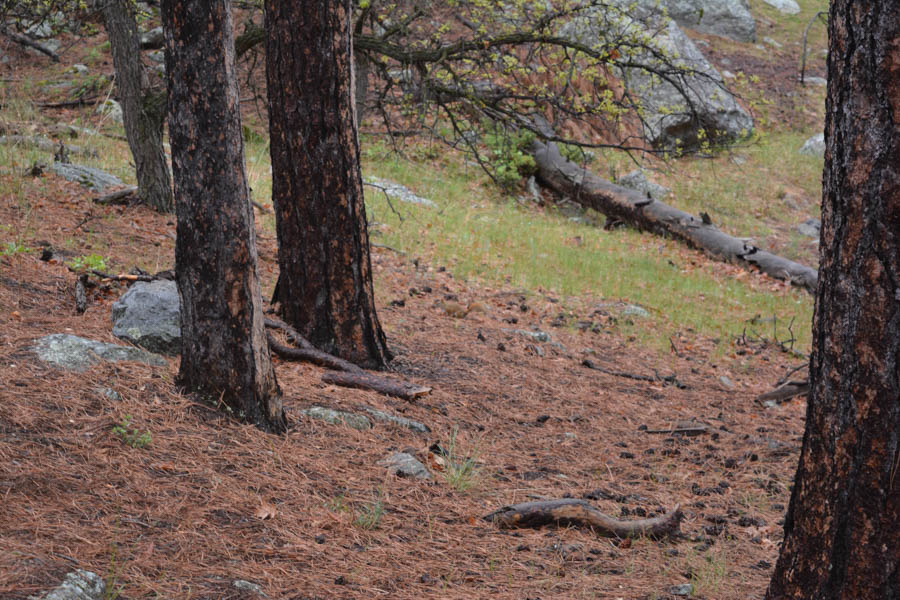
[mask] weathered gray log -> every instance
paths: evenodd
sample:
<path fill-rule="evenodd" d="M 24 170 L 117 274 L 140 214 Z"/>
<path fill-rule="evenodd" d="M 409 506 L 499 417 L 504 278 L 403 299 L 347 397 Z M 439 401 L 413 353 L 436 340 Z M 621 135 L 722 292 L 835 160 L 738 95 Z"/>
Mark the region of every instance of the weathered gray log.
<path fill-rule="evenodd" d="M 373 390 L 385 395 L 396 397 L 407 400 L 412 400 L 425 395 L 431 391 L 431 387 L 421 386 L 407 382 L 389 379 L 365 372 L 352 372 L 330 371 L 322 375 L 323 382 L 345 387 Z"/>
<path fill-rule="evenodd" d="M 544 185 L 582 205 L 593 209 L 613 219 L 620 220 L 639 229 L 673 237 L 724 261 L 756 268 L 774 278 L 788 281 L 813 293 L 816 287 L 817 271 L 807 266 L 767 252 L 742 239 L 724 233 L 711 223 L 633 190 L 613 184 L 563 157 L 555 143 L 546 143 L 539 140 L 534 142 L 532 149 L 538 169 L 537 178 Z"/>
<path fill-rule="evenodd" d="M 136 186 L 130 186 L 114 192 L 98 197 L 93 198 L 93 202 L 104 205 L 127 205 L 130 200 L 137 199 L 138 187 Z"/>
<path fill-rule="evenodd" d="M 82 314 L 86 311 L 88 302 L 86 292 L 87 274 L 81 274 L 76 281 L 75 288 L 76 311 L 80 314 Z"/>
<path fill-rule="evenodd" d="M 601 512 L 584 500 L 576 499 L 559 499 L 556 500 L 529 502 L 503 507 L 483 517 L 487 521 L 492 522 L 502 528 L 534 528 L 546 525 L 572 525 L 592 528 L 596 533 L 609 537 L 624 538 L 642 536 L 660 538 L 679 533 L 680 522 L 683 517 L 678 505 L 670 511 L 658 517 L 629 521 L 618 520 Z"/>
<path fill-rule="evenodd" d="M 60 57 L 55 51 L 36 41 L 25 35 L 11 31 L 5 26 L 0 28 L 0 32 L 15 42 L 19 44 L 33 49 L 48 56 L 53 62 L 60 62 Z"/>
<path fill-rule="evenodd" d="M 45 137 L 37 136 L 8 135 L 10 136 L 0 136 L 0 144 L 7 145 L 24 145 L 33 146 L 45 152 L 55 152 L 59 151 L 61 147 L 67 153 L 87 156 L 97 158 L 99 155 L 96 150 L 75 145 L 67 145 L 55 142 Z"/>

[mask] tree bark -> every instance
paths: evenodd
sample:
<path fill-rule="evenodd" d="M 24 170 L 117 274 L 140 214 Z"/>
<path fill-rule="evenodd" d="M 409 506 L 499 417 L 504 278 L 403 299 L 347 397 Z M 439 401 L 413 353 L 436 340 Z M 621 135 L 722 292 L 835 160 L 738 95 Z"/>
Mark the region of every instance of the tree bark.
<path fill-rule="evenodd" d="M 174 208 L 171 180 L 162 141 L 166 110 L 165 91 L 150 86 L 148 74 L 142 65 L 139 35 L 132 0 L 109 0 L 104 4 L 103 13 L 116 73 L 116 79 L 128 143 L 134 157 L 139 191 L 138 195 L 142 202 L 160 212 L 172 212 Z"/>
<path fill-rule="evenodd" d="M 889 0 L 866 2 L 832 0 L 829 25 L 830 43 L 826 108 L 826 146 L 819 281 L 816 294 L 806 431 L 785 525 L 785 539 L 766 598 L 881 599 L 900 597 L 900 387 L 900 187 L 900 3 Z"/>
<path fill-rule="evenodd" d="M 233 414 L 268 431 L 283 432 L 286 424 L 281 397 L 268 350 L 257 270 L 257 255 L 253 217 L 245 170 L 238 88 L 235 75 L 231 0 L 164 0 L 161 12 L 166 35 L 166 70 L 168 75 L 170 139 L 172 148 L 177 220 L 176 277 L 182 304 L 182 354 L 178 382 L 186 391 L 198 393 L 208 401 L 224 404 Z"/>
<path fill-rule="evenodd" d="M 266 58 L 269 105 L 273 190 L 279 248 L 280 273 L 275 300 L 281 303 L 281 315 L 317 348 L 368 368 L 382 368 L 390 358 L 386 340 L 376 314 L 356 125 L 354 121 L 350 0 L 319 0 L 301 3 L 284 0 L 266 0 Z"/>

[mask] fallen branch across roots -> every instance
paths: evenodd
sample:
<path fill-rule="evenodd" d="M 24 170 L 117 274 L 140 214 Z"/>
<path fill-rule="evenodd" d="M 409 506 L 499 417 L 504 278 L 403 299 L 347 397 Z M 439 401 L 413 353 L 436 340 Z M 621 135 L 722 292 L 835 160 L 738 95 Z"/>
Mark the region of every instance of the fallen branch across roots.
<path fill-rule="evenodd" d="M 482 518 L 503 528 L 532 528 L 547 525 L 571 525 L 591 528 L 599 535 L 622 538 L 642 536 L 658 538 L 680 534 L 680 523 L 683 515 L 678 506 L 663 515 L 652 518 L 629 521 L 618 520 L 601 512 L 584 500 L 574 499 L 560 499 L 556 500 L 529 502 L 503 507 Z"/>
<path fill-rule="evenodd" d="M 268 328 L 282 330 L 291 341 L 299 347 L 293 348 L 278 342 L 268 333 L 268 342 L 272 352 L 285 359 L 308 362 L 331 369 L 322 376 L 323 382 L 344 387 L 371 390 L 390 396 L 413 400 L 430 392 L 431 388 L 403 381 L 390 379 L 369 373 L 353 363 L 319 350 L 294 329 L 285 323 L 266 318 L 265 324 Z"/>

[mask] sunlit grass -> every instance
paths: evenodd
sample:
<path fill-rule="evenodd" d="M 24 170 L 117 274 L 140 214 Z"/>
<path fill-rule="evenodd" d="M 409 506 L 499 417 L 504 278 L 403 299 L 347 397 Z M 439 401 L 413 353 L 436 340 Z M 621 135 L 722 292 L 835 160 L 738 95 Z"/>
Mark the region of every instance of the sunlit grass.
<path fill-rule="evenodd" d="M 651 312 L 650 320 L 633 319 L 636 334 L 659 348 L 666 347 L 673 332 L 690 329 L 713 338 L 727 338 L 741 333 L 746 321 L 759 314 L 787 324 L 793 318 L 800 348 L 808 344 L 812 302 L 805 292 L 766 287 L 723 274 L 725 266 L 702 259 L 678 243 L 625 229 L 609 231 L 569 219 L 559 213 L 520 206 L 515 200 L 501 196 L 474 167 L 465 168 L 445 158 L 443 166 L 426 165 L 384 153 L 376 144 L 367 146 L 365 172 L 409 185 L 417 194 L 431 198 L 439 204 L 438 210 L 393 201 L 394 209 L 404 217 L 402 223 L 380 192 L 367 189 L 367 202 L 375 240 L 432 263 L 446 266 L 458 277 L 533 291 L 540 289 L 559 296 L 585 296 L 636 303 Z"/>

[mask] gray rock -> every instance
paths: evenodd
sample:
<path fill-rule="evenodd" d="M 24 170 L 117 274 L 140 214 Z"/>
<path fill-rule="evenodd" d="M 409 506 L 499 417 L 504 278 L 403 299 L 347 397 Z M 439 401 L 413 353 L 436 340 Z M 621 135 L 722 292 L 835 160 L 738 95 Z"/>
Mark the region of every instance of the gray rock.
<path fill-rule="evenodd" d="M 649 318 L 651 315 L 647 310 L 642 307 L 635 305 L 627 305 L 622 312 L 622 316 L 636 316 L 645 318 Z"/>
<path fill-rule="evenodd" d="M 95 388 L 95 391 L 105 398 L 109 400 L 118 402 L 123 400 L 122 396 L 118 392 L 111 388 L 105 387 Z"/>
<path fill-rule="evenodd" d="M 319 406 L 315 406 L 301 410 L 301 414 L 305 415 L 311 418 L 337 425 L 346 425 L 354 429 L 361 430 L 365 430 L 372 427 L 371 421 L 365 416 L 353 413 L 335 410 Z"/>
<path fill-rule="evenodd" d="M 89 72 L 89 68 L 83 64 L 74 64 L 67 70 L 70 72 L 76 74 L 85 74 Z"/>
<path fill-rule="evenodd" d="M 728 377 L 723 375 L 719 378 L 721 383 L 726 387 L 730 389 L 735 389 L 736 387 L 734 383 Z"/>
<path fill-rule="evenodd" d="M 805 76 L 803 80 L 803 84 L 820 85 L 824 86 L 827 85 L 827 79 L 822 77 L 814 76 Z"/>
<path fill-rule="evenodd" d="M 180 353 L 181 348 L 180 309 L 180 300 L 176 282 L 167 280 L 159 280 L 151 282 L 137 282 L 112 306 L 113 334 L 118 337 L 129 341 L 150 351 L 174 356 Z"/>
<path fill-rule="evenodd" d="M 551 337 L 549 333 L 539 330 L 535 331 L 521 330 L 522 329 L 510 330 L 506 329 L 505 331 L 523 336 L 537 342 L 551 342 Z"/>
<path fill-rule="evenodd" d="M 767 44 L 775 48 L 781 48 L 783 47 L 781 43 L 770 37 L 767 36 L 763 38 L 763 41 Z"/>
<path fill-rule="evenodd" d="M 616 183 L 622 186 L 637 190 L 649 195 L 652 199 L 660 200 L 666 196 L 670 191 L 669 189 L 648 179 L 643 170 L 637 169 L 617 179 Z"/>
<path fill-rule="evenodd" d="M 123 117 L 122 108 L 118 101 L 111 99 L 107 99 L 100 104 L 99 104 L 95 112 L 99 114 L 107 116 L 119 125 L 123 124 Z"/>
<path fill-rule="evenodd" d="M 100 342 L 68 334 L 52 334 L 36 340 L 33 350 L 40 359 L 61 368 L 82 372 L 86 370 L 101 360 L 112 362 L 129 361 L 141 362 L 156 366 L 166 366 L 167 362 L 160 356 L 135 348 Z"/>
<path fill-rule="evenodd" d="M 392 474 L 402 477 L 416 478 L 422 480 L 431 480 L 432 476 L 423 463 L 422 463 L 413 456 L 407 453 L 396 453 L 378 462 L 379 464 L 387 467 Z"/>
<path fill-rule="evenodd" d="M 810 155 L 811 156 L 824 157 L 825 151 L 825 144 L 824 133 L 820 133 L 808 139 L 803 145 L 799 151 L 802 154 Z"/>
<path fill-rule="evenodd" d="M 369 407 L 364 407 L 364 410 L 376 420 L 378 421 L 391 423 L 418 433 L 428 433 L 432 430 L 425 425 L 419 422 L 407 418 L 394 415 Z"/>
<path fill-rule="evenodd" d="M 798 14 L 801 10 L 799 4 L 794 0 L 764 0 L 765 3 L 777 9 L 782 13 L 791 15 Z"/>
<path fill-rule="evenodd" d="M 814 238 L 818 238 L 820 234 L 821 222 L 819 219 L 811 218 L 797 226 L 797 230 L 803 235 Z"/>
<path fill-rule="evenodd" d="M 58 52 L 62 45 L 61 41 L 54 38 L 43 40 L 42 44 L 44 47 L 54 53 Z"/>
<path fill-rule="evenodd" d="M 679 584 L 671 587 L 669 591 L 672 595 L 679 596 L 691 596 L 693 593 L 693 584 Z"/>
<path fill-rule="evenodd" d="M 661 5 L 667 9 L 669 16 L 681 26 L 698 31 L 732 39 L 743 42 L 754 42 L 756 38 L 756 25 L 746 0 L 662 0 Z M 641 4 L 655 4 L 657 0 L 640 0 Z"/>
<path fill-rule="evenodd" d="M 140 38 L 140 45 L 142 49 L 158 49 L 163 47 L 165 43 L 165 35 L 162 27 L 157 27 L 148 31 L 141 33 Z"/>
<path fill-rule="evenodd" d="M 645 65 L 620 69 L 619 73 L 627 89 L 639 99 L 644 123 L 644 137 L 657 148 L 670 150 L 691 149 L 701 144 L 701 129 L 704 139 L 717 143 L 742 138 L 753 131 L 753 119 L 724 86 L 724 78 L 706 59 L 697 47 L 671 19 L 654 11 L 637 9 L 628 14 L 631 0 L 610 0 L 614 8 L 600 7 L 590 9 L 561 28 L 559 34 L 589 45 L 602 45 L 612 39 L 632 40 L 636 44 L 645 42 L 654 48 L 654 52 L 642 52 L 631 58 L 632 64 Z M 668 56 L 670 62 L 688 69 L 690 73 L 662 79 L 651 72 L 664 67 L 657 56 Z"/>
<path fill-rule="evenodd" d="M 406 187 L 400 184 L 370 176 L 366 178 L 366 182 L 381 189 L 379 193 L 383 190 L 389 197 L 394 198 L 403 202 L 421 205 L 431 208 L 436 208 L 437 204 L 432 200 L 418 196 Z"/>
<path fill-rule="evenodd" d="M 154 62 L 164 66 L 165 58 L 165 53 L 161 50 L 158 50 L 147 53 L 147 57 Z"/>
<path fill-rule="evenodd" d="M 34 38 L 50 38 L 53 34 L 53 26 L 50 20 L 43 20 L 43 21 L 33 24 L 25 30 L 25 34 L 29 37 Z"/>
<path fill-rule="evenodd" d="M 252 593 L 262 597 L 268 597 L 264 592 L 262 587 L 260 585 L 244 580 L 235 580 L 231 583 L 233 587 L 239 590 Z"/>
<path fill-rule="evenodd" d="M 87 166 L 67 163 L 54 162 L 50 168 L 53 172 L 69 181 L 77 182 L 84 186 L 95 190 L 102 193 L 108 188 L 125 185 L 123 181 L 117 177 L 111 174 L 96 168 Z"/>
<path fill-rule="evenodd" d="M 106 597 L 106 584 L 102 577 L 92 572 L 80 569 L 66 574 L 62 584 L 43 596 L 43 600 L 101 600 Z"/>

